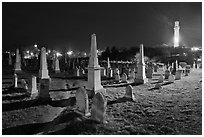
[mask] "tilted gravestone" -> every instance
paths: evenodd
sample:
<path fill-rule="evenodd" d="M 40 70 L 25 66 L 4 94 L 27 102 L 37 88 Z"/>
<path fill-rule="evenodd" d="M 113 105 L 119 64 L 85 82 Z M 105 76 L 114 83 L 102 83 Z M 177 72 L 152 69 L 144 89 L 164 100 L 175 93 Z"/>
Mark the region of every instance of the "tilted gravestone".
<path fill-rule="evenodd" d="M 128 81 L 127 82 L 127 77 L 126 73 L 123 73 L 122 77 L 122 81 L 123 83 L 127 83 Z"/>
<path fill-rule="evenodd" d="M 158 83 L 162 83 L 164 80 L 163 74 L 160 74 L 159 78 Z"/>
<path fill-rule="evenodd" d="M 93 119 L 101 123 L 105 123 L 105 116 L 107 104 L 107 101 L 103 93 L 101 92 L 97 92 L 94 96 L 92 100 L 93 100 L 93 103 L 91 109 L 91 119 Z"/>
<path fill-rule="evenodd" d="M 89 107 L 89 105 L 88 96 L 85 88 L 81 87 L 77 89 L 76 94 L 76 110 L 83 115 L 88 116 L 90 116 Z"/>
<path fill-rule="evenodd" d="M 173 83 L 175 80 L 175 78 L 173 74 L 170 74 L 168 80 L 169 83 Z"/>
<path fill-rule="evenodd" d="M 126 92 L 125 96 L 126 98 L 130 98 L 131 100 L 135 100 L 135 98 L 133 92 L 133 87 L 130 85 L 129 84 L 126 88 Z"/>

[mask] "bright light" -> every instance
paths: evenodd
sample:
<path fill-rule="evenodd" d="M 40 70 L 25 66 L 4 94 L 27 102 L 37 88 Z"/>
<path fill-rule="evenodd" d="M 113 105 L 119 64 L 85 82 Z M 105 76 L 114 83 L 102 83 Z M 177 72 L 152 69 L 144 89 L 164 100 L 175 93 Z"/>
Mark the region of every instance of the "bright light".
<path fill-rule="evenodd" d="M 62 54 L 58 52 L 56 53 L 57 57 L 62 56 Z"/>
<path fill-rule="evenodd" d="M 67 53 L 70 57 L 73 53 L 73 51 L 68 51 Z"/>
<path fill-rule="evenodd" d="M 34 55 L 32 51 L 30 54 L 32 57 Z"/>
<path fill-rule="evenodd" d="M 28 55 L 30 51 L 29 50 L 25 52 L 27 53 Z"/>
<path fill-rule="evenodd" d="M 37 48 L 37 45 L 35 43 L 34 47 Z"/>
<path fill-rule="evenodd" d="M 190 49 L 193 51 L 196 51 L 200 49 L 198 47 L 194 47 Z"/>
<path fill-rule="evenodd" d="M 51 50 L 48 50 L 48 53 L 51 53 Z"/>

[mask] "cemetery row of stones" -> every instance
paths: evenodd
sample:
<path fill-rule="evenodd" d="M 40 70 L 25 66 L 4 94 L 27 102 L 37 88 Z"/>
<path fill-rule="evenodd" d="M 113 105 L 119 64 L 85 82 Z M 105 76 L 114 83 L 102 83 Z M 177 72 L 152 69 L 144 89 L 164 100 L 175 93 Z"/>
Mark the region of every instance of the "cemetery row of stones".
<path fill-rule="evenodd" d="M 88 72 L 88 82 L 85 88 L 81 86 L 76 92 L 76 110 L 80 112 L 86 116 L 91 116 L 91 118 L 100 122 L 105 122 L 104 117 L 106 109 L 107 102 L 106 97 L 106 91 L 101 84 L 101 75 L 105 74 L 102 67 L 101 68 L 98 61 L 97 52 L 96 36 L 94 33 L 91 37 L 91 55 L 89 58 L 89 63 L 87 68 Z M 49 93 L 50 79 L 51 79 L 48 72 L 46 53 L 46 49 L 42 46 L 41 51 L 40 63 L 39 78 L 39 88 L 37 88 L 36 76 L 32 77 L 30 89 L 25 81 L 26 80 L 22 80 L 23 88 L 27 90 L 30 96 L 43 101 L 52 100 Z M 115 70 L 115 81 L 119 83 L 128 83 L 127 78 L 131 76 L 134 80 L 134 84 L 145 84 L 148 80 L 145 73 L 144 53 L 143 48 L 143 43 L 140 46 L 140 55 L 138 64 L 136 69 L 132 69 L 129 76 L 129 71 L 122 73 L 122 81 L 120 78 L 119 68 Z M 182 70 L 187 76 L 189 72 L 190 74 L 190 69 L 186 67 L 185 69 L 181 67 L 177 66 L 177 61 L 169 69 L 165 71 L 165 75 L 161 74 L 159 78 L 158 83 L 162 83 L 166 77 L 168 78 L 168 82 L 171 83 L 175 80 L 181 79 Z M 15 73 L 22 73 L 21 67 L 21 63 L 19 55 L 19 51 L 17 49 L 16 57 L 16 61 L 14 71 L 15 69 Z M 131 85 L 126 86 L 126 93 L 124 97 L 127 98 L 131 98 L 131 100 L 134 100 L 133 89 Z M 113 71 L 110 66 L 108 58 L 108 67 L 107 71 L 108 76 L 112 77 Z M 14 88 L 18 88 L 18 81 L 17 74 L 14 74 Z M 91 113 L 89 113 L 88 99 L 92 99 Z M 157 84 L 156 83 L 155 88 L 160 88 L 161 85 Z M 76 69 L 76 74 L 79 75 L 79 69 Z M 60 69 L 56 66 L 55 70 L 56 72 Z M 156 66 L 154 71 L 158 71 Z M 162 69 L 165 69 L 164 65 Z M 59 67 L 59 62 L 57 63 Z M 175 72 L 175 76 L 173 75 Z M 137 71 L 137 73 L 134 72 Z"/>

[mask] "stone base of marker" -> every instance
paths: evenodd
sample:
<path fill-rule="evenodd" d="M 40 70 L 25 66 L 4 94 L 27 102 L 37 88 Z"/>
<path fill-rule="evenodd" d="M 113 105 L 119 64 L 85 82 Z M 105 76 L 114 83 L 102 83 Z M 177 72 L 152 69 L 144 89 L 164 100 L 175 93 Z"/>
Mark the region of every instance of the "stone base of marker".
<path fill-rule="evenodd" d="M 39 92 L 37 98 L 39 100 L 44 101 L 48 101 L 52 100 L 49 93 L 49 89 L 50 79 L 40 79 L 40 83 Z"/>
<path fill-rule="evenodd" d="M 96 90 L 92 90 L 86 89 L 88 97 L 91 98 L 93 98 L 95 94 L 97 94 L 99 92 L 104 93 L 102 94 L 106 95 L 106 90 L 103 88 Z"/>
<path fill-rule="evenodd" d="M 15 72 L 13 73 L 17 74 L 22 73 L 22 70 L 21 69 L 17 69 L 13 71 Z"/>
<path fill-rule="evenodd" d="M 147 78 L 141 79 L 135 78 L 134 81 L 135 84 L 144 84 L 148 82 L 148 79 Z"/>
<path fill-rule="evenodd" d="M 60 73 L 60 70 L 55 70 L 55 73 Z"/>

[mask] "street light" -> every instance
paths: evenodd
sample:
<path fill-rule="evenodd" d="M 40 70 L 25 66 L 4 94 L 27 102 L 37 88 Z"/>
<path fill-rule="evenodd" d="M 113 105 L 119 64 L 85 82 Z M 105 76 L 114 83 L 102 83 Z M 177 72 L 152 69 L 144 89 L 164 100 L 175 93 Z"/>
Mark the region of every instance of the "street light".
<path fill-rule="evenodd" d="M 67 53 L 70 57 L 73 53 L 73 51 L 68 51 Z"/>

